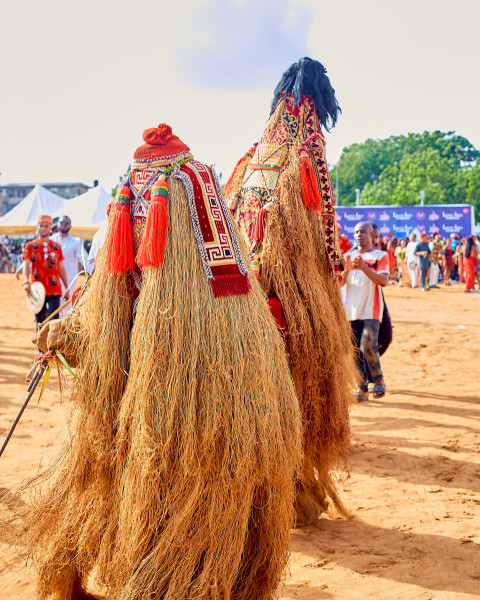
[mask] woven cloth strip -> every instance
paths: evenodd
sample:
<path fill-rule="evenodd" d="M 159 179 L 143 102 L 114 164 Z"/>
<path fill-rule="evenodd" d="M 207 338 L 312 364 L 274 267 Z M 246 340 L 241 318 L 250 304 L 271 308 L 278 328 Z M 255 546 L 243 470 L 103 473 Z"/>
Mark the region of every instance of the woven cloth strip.
<path fill-rule="evenodd" d="M 185 187 L 188 195 L 190 215 L 197 244 L 206 276 L 210 283 L 215 297 L 233 295 L 244 295 L 250 291 L 250 285 L 245 264 L 240 251 L 238 240 L 215 173 L 212 168 L 197 161 L 192 161 L 187 164 L 182 165 L 179 171 L 175 171 L 173 175 L 181 180 Z"/>

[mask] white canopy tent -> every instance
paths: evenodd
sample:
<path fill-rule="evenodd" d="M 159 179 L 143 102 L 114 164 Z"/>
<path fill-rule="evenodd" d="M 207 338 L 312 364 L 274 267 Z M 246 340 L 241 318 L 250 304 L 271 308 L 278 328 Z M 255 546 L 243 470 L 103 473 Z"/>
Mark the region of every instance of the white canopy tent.
<path fill-rule="evenodd" d="M 19 234 L 34 233 L 37 223 L 37 216 L 44 214 L 52 215 L 60 211 L 66 201 L 65 198 L 51 192 L 45 188 L 38 184 L 34 188 L 21 202 L 0 219 L 0 234 Z"/>
<path fill-rule="evenodd" d="M 112 196 L 102 188 L 98 186 L 81 195 L 71 199 L 66 199 L 51 192 L 40 185 L 36 185 L 34 189 L 16 206 L 0 219 L 0 234 L 20 235 L 34 233 L 37 223 L 37 216 L 47 213 L 53 217 L 65 215 L 69 216 L 72 222 L 71 234 L 88 239 L 92 238 L 94 234 L 107 220 L 106 208 L 108 203 L 113 200 Z"/>
<path fill-rule="evenodd" d="M 96 186 L 85 193 L 72 199 L 66 200 L 61 208 L 51 215 L 58 216 L 66 215 L 71 219 L 72 225 L 71 234 L 87 238 L 91 238 L 96 231 L 107 221 L 107 216 L 106 207 L 113 199 L 111 195 L 100 186 Z"/>

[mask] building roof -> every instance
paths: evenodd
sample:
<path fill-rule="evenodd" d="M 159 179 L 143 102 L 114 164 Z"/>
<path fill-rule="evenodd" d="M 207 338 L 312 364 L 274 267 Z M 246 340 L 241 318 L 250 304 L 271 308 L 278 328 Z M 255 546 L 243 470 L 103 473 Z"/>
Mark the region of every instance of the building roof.
<path fill-rule="evenodd" d="M 81 182 L 47 182 L 45 183 L 40 183 L 41 186 L 46 187 L 62 187 L 83 186 L 89 188 L 90 186 Z M 26 187 L 35 187 L 36 183 L 30 183 L 14 183 L 4 184 L 0 185 L 1 188 Z"/>

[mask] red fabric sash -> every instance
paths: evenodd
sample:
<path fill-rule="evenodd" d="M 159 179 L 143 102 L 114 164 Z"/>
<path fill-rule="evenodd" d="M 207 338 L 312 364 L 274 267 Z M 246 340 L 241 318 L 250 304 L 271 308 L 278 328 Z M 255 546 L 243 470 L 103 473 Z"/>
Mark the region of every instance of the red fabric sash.
<path fill-rule="evenodd" d="M 187 176 L 191 186 L 187 185 L 187 193 L 189 197 L 189 208 L 197 244 L 206 276 L 210 282 L 215 297 L 247 294 L 250 290 L 250 284 L 244 262 L 240 250 L 237 237 L 217 179 L 211 168 L 197 161 L 192 161 L 181 166 L 180 171 Z"/>

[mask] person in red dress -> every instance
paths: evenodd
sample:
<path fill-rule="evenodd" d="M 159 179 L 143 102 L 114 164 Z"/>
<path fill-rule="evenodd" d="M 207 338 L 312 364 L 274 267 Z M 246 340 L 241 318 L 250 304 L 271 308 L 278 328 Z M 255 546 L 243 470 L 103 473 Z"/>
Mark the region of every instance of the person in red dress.
<path fill-rule="evenodd" d="M 52 241 L 49 237 L 52 225 L 52 217 L 48 215 L 40 215 L 37 220 L 37 238 L 27 244 L 22 258 L 24 262 L 23 267 L 24 281 L 23 286 L 27 294 L 30 294 L 31 283 L 38 281 L 45 286 L 45 302 L 39 313 L 35 317 L 38 326 L 59 307 L 62 294 L 61 281 L 67 288 L 67 280 L 65 270 L 62 263 L 64 259 L 61 247 L 58 243 Z M 68 290 L 63 296 L 68 299 Z"/>
<path fill-rule="evenodd" d="M 463 253 L 465 274 L 465 281 L 466 287 L 465 292 L 471 292 L 474 286 L 475 274 L 477 263 L 478 251 L 474 240 L 474 236 L 470 235 L 467 239 Z"/>
<path fill-rule="evenodd" d="M 337 224 L 337 227 L 339 239 L 339 245 L 342 256 L 352 248 L 351 243 L 347 235 L 341 233 L 341 228 L 340 224 Z"/>

